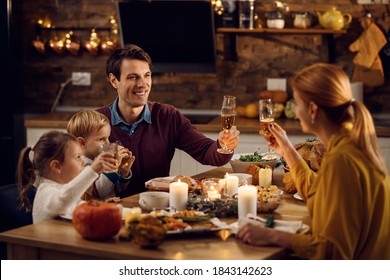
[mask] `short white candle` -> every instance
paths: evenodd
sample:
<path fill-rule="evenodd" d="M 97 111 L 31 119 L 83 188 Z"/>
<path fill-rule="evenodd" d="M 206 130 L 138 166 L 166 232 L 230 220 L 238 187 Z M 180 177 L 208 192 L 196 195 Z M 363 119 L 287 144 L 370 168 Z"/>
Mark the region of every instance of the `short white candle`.
<path fill-rule="evenodd" d="M 246 217 L 248 213 L 255 215 L 257 214 L 257 189 L 255 186 L 251 185 L 245 185 L 238 188 L 238 217 Z"/>
<path fill-rule="evenodd" d="M 169 186 L 169 192 L 170 194 L 169 199 L 169 203 L 170 207 L 174 207 L 176 210 L 181 211 L 186 209 L 186 205 L 188 200 L 188 184 L 180 181 L 179 179 L 178 182 L 172 182 Z"/>
<path fill-rule="evenodd" d="M 259 186 L 262 187 L 269 188 L 272 183 L 272 169 L 268 168 L 261 168 L 259 171 Z"/>
<path fill-rule="evenodd" d="M 222 198 L 221 197 L 221 196 L 216 189 L 212 186 L 210 190 L 208 192 L 208 198 L 210 201 L 214 201 L 214 200 Z"/>
<path fill-rule="evenodd" d="M 230 197 L 231 197 L 238 193 L 239 179 L 237 176 L 233 176 L 228 174 L 225 175 L 226 185 L 226 195 Z"/>

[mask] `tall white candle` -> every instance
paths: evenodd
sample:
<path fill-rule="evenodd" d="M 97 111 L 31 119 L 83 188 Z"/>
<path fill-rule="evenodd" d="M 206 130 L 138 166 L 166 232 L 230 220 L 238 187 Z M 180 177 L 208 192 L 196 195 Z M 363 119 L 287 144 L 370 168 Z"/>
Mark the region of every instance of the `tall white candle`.
<path fill-rule="evenodd" d="M 226 195 L 230 197 L 231 197 L 236 194 L 237 194 L 238 190 L 239 183 L 239 179 L 237 176 L 233 176 L 228 174 L 225 175 L 226 185 Z"/>
<path fill-rule="evenodd" d="M 259 173 L 259 186 L 262 187 L 269 188 L 272 183 L 272 169 L 268 168 L 260 168 Z"/>
<path fill-rule="evenodd" d="M 257 189 L 255 186 L 249 185 L 245 185 L 238 188 L 238 217 L 245 217 L 249 213 L 256 215 L 257 213 Z"/>
<path fill-rule="evenodd" d="M 188 184 L 180 181 L 180 179 L 176 182 L 172 182 L 169 187 L 169 192 L 170 194 L 169 199 L 169 203 L 170 207 L 174 207 L 176 210 L 181 211 L 186 209 L 186 205 L 188 200 Z"/>

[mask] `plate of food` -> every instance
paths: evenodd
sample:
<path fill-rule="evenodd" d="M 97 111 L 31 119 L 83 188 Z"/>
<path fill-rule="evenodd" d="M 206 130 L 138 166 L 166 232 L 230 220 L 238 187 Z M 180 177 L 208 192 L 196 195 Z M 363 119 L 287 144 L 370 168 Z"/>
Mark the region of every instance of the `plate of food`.
<path fill-rule="evenodd" d="M 227 229 L 228 225 L 217 218 L 211 216 L 199 211 L 191 210 L 186 210 L 175 212 L 170 212 L 162 210 L 151 211 L 150 215 L 153 215 L 159 218 L 163 223 L 164 227 L 167 231 L 167 235 L 188 234 L 194 234 L 201 233 L 214 232 L 223 229 Z"/>
<path fill-rule="evenodd" d="M 246 153 L 234 154 L 230 162 L 230 164 L 232 168 L 235 173 L 249 173 L 247 172 L 248 168 L 252 165 L 255 165 L 261 168 L 269 167 L 272 169 L 274 169 L 277 163 L 280 162 L 280 158 L 278 155 L 275 159 L 269 160 L 264 159 L 265 153 L 258 153 L 257 151 L 253 153 Z"/>
<path fill-rule="evenodd" d="M 179 180 L 188 184 L 189 190 L 190 191 L 195 189 L 200 188 L 200 186 L 197 181 L 192 178 L 191 177 L 178 175 L 179 176 L 158 177 L 145 182 L 145 186 L 148 190 L 157 191 L 164 191 L 169 192 L 169 186 L 172 182 L 176 182 Z"/>

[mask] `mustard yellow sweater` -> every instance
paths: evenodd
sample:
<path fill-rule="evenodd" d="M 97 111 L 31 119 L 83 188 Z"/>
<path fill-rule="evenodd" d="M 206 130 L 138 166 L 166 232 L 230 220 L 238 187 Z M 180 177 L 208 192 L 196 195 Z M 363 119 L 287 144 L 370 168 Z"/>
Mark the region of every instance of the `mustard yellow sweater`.
<path fill-rule="evenodd" d="M 350 142 L 348 137 L 343 133 L 332 136 L 327 148 L 327 153 L 323 159 L 321 167 L 317 175 L 311 171 L 303 160 L 299 161 L 292 167 L 291 171 L 300 195 L 305 199 L 312 221 L 312 233 L 307 235 L 294 234 L 292 238 L 292 248 L 297 255 L 303 258 L 314 259 L 390 259 L 390 176 L 384 178 L 368 160 L 366 156 L 354 145 Z"/>

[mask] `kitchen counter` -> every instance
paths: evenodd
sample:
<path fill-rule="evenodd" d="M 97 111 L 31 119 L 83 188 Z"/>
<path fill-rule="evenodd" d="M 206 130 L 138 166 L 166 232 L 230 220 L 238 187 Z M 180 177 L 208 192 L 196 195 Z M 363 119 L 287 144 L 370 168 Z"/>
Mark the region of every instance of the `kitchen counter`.
<path fill-rule="evenodd" d="M 25 128 L 65 129 L 66 129 L 69 119 L 73 116 L 74 112 L 53 112 L 25 119 Z M 259 121 L 256 119 L 250 119 L 237 117 L 235 124 L 241 133 L 249 133 L 258 134 L 259 128 Z M 278 119 L 275 121 L 284 128 L 289 135 L 306 135 L 302 130 L 298 120 Z M 219 116 L 217 116 L 208 123 L 206 124 L 202 124 L 192 123 L 200 132 L 217 132 L 221 131 L 221 125 Z M 376 130 L 378 137 L 390 137 L 390 126 L 381 125 L 377 125 Z"/>

